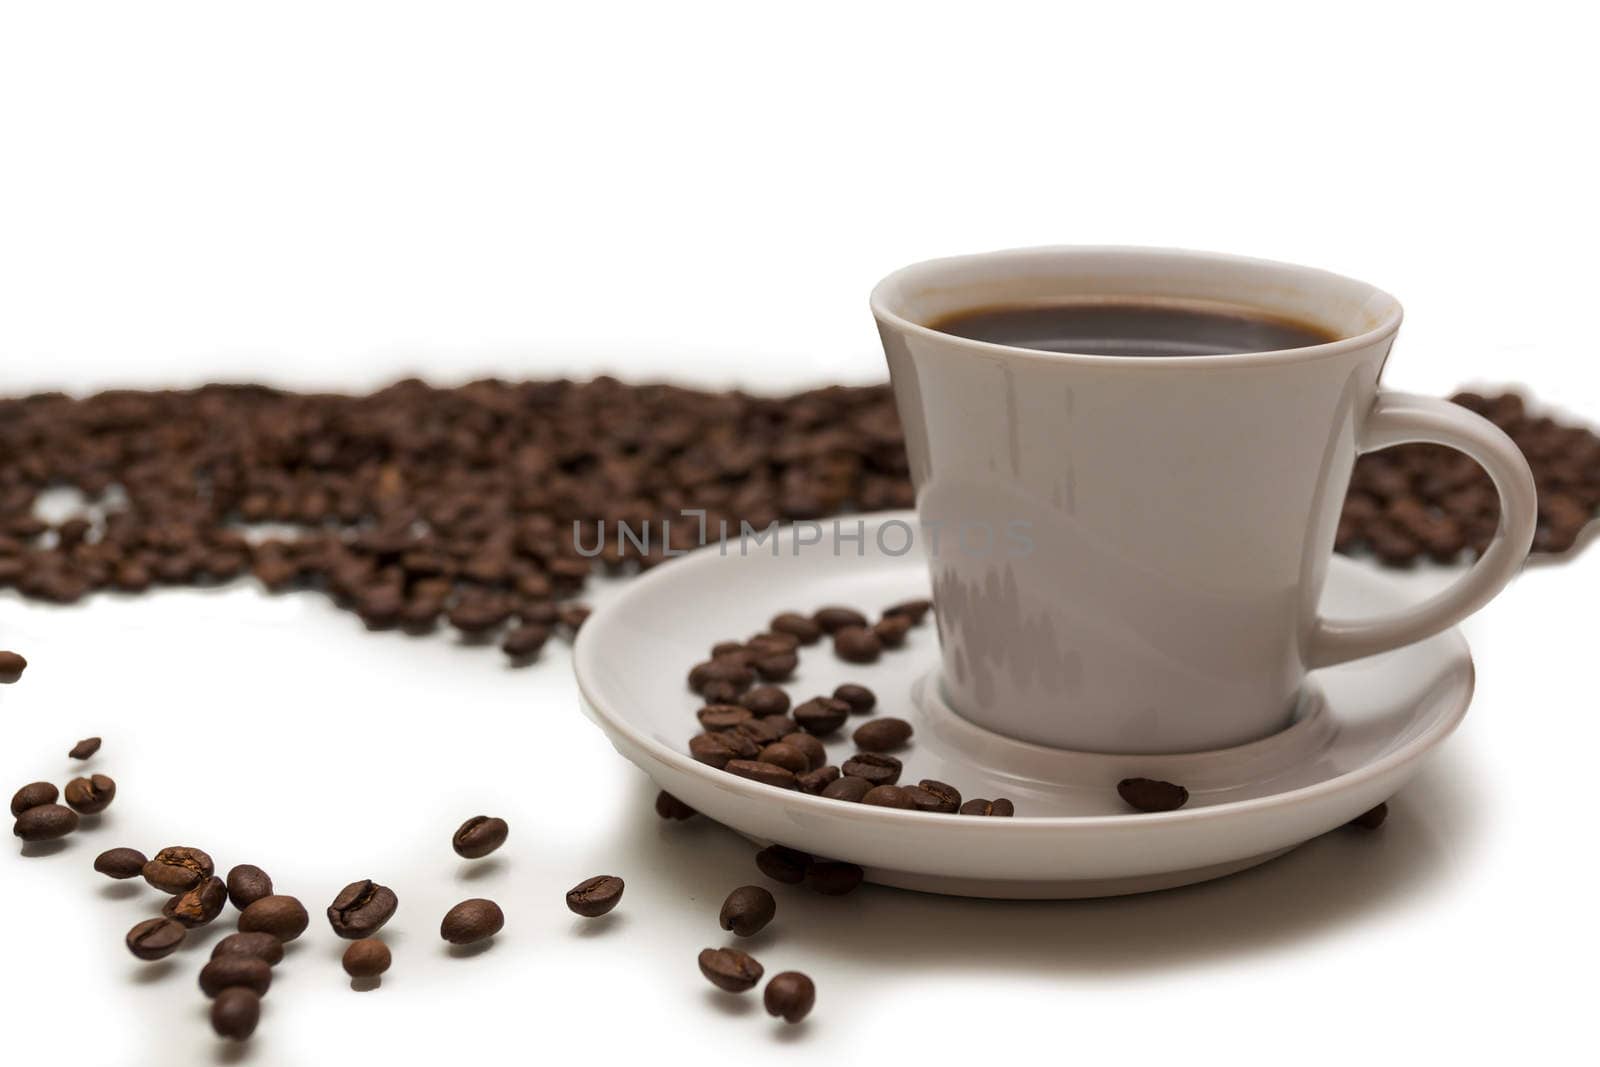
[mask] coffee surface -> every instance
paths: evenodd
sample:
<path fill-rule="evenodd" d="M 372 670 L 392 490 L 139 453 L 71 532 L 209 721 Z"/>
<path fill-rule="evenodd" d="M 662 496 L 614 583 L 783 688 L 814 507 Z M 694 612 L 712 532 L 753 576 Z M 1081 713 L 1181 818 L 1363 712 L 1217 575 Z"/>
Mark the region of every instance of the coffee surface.
<path fill-rule="evenodd" d="M 1308 347 L 1333 341 L 1337 336 L 1309 324 L 1260 315 L 1243 308 L 1215 308 L 1176 303 L 1076 302 L 1070 303 L 996 307 L 960 312 L 929 324 L 932 329 L 970 339 L 1049 352 L 1136 357 L 1178 357 L 1261 352 Z"/>

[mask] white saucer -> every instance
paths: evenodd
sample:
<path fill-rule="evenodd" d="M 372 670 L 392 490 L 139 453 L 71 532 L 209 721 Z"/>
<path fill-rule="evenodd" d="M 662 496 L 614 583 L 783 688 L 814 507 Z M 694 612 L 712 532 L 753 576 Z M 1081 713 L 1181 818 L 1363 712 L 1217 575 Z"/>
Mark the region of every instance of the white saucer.
<path fill-rule="evenodd" d="M 789 530 L 746 555 L 712 546 L 642 574 L 584 624 L 573 659 L 584 708 L 618 750 L 666 790 L 707 816 L 752 838 L 862 865 L 869 881 L 923 891 L 981 897 L 1058 898 L 1116 895 L 1162 889 L 1218 877 L 1261 863 L 1345 823 L 1393 795 L 1464 716 L 1474 684 L 1467 643 L 1455 629 L 1404 649 L 1312 674 L 1295 724 L 1276 736 L 1230 750 L 1169 756 L 1114 756 L 1047 749 L 994 734 L 961 719 L 939 699 L 937 639 L 931 621 L 913 629 L 904 647 L 865 667 L 840 661 L 826 642 L 801 650 L 799 671 L 783 686 L 796 704 L 848 680 L 866 685 L 879 696 L 874 714 L 906 717 L 917 733 L 900 757 L 907 784 L 928 777 L 955 785 L 965 798 L 1010 798 L 1017 811 L 1011 818 L 929 814 L 846 803 L 754 783 L 692 760 L 686 751 L 702 701 L 686 689 L 686 673 L 720 640 L 741 640 L 765 629 L 772 615 L 840 603 L 871 614 L 895 602 L 928 594 L 926 564 L 916 552 L 897 557 L 878 552 L 875 530 L 881 523 L 915 521 L 909 512 L 865 516 L 866 536 L 836 556 L 832 539 L 796 550 Z M 1366 615 L 1406 601 L 1380 573 L 1336 556 L 1329 571 L 1322 608 L 1333 616 Z M 1187 806 L 1169 814 L 1133 814 L 1115 793 L 1118 780 L 1135 775 L 1177 782 L 1191 790 Z M 847 735 L 863 718 L 856 717 L 827 744 L 830 763 L 840 764 L 855 751 Z"/>

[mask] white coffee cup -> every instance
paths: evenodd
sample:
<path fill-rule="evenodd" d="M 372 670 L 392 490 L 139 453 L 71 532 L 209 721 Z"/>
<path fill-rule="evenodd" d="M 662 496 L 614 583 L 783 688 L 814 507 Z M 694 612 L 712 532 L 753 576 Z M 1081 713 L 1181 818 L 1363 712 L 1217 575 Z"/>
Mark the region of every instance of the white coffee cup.
<path fill-rule="evenodd" d="M 1288 726 L 1306 672 L 1424 639 L 1464 618 L 1490 600 L 1520 567 L 1536 522 L 1534 481 L 1520 450 L 1493 424 L 1446 400 L 1379 390 L 1379 376 L 1403 316 L 1398 301 L 1370 285 L 1315 269 L 1213 253 L 1116 247 L 1054 247 L 942 259 L 909 266 L 881 281 L 871 296 L 904 428 L 925 543 L 941 542 L 930 556 L 947 699 L 968 720 L 1006 735 L 1055 747 L 1114 753 L 1190 752 L 1248 743 Z M 1490 547 L 1453 585 L 1406 611 L 1364 620 L 1322 619 L 1317 608 L 1345 492 L 1357 454 L 1407 442 L 1433 442 L 1461 450 L 1485 468 L 1500 495 L 1500 523 Z M 1223 304 L 1314 326 L 1339 339 L 1295 350 L 1207 356 L 1149 357 L 1062 354 L 1000 345 L 940 333 L 928 325 L 965 311 L 1074 300 L 1105 299 Z"/>

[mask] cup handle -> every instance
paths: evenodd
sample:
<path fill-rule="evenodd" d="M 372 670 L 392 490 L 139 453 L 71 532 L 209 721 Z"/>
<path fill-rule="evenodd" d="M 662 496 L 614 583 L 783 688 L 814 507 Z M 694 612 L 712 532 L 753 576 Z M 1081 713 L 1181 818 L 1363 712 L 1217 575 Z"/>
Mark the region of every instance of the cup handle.
<path fill-rule="evenodd" d="M 1324 667 L 1379 653 L 1429 637 L 1464 619 L 1491 600 L 1520 568 L 1530 549 L 1537 518 L 1536 487 L 1526 459 L 1509 437 L 1487 420 L 1454 403 L 1437 398 L 1394 392 L 1380 392 L 1359 432 L 1358 450 L 1364 453 L 1406 443 L 1436 443 L 1459 450 L 1477 462 L 1489 476 L 1500 498 L 1500 515 L 1492 542 L 1468 572 L 1448 588 L 1414 606 L 1374 619 L 1356 621 L 1316 619 L 1305 645 L 1307 669 Z"/>

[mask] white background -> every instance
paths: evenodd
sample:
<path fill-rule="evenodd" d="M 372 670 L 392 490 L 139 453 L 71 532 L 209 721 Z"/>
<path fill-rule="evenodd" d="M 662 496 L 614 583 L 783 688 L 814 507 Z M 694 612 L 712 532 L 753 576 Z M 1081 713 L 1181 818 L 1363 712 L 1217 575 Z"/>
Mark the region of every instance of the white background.
<path fill-rule="evenodd" d="M 598 373 L 766 388 L 884 376 L 865 294 L 883 272 L 932 255 L 1038 243 L 1147 243 L 1227 250 L 1320 265 L 1379 283 L 1408 305 L 1389 384 L 1438 393 L 1469 381 L 1516 381 L 1577 415 L 1599 416 L 1594 30 L 1574 4 L 723 5 L 337 4 L 6 5 L 0 15 L 0 392 L 259 378 L 292 386 L 364 388 L 412 372 L 437 380 Z M 1479 694 L 1466 724 L 1371 838 L 1332 835 L 1252 874 L 1158 897 L 1066 905 L 963 903 L 868 888 L 842 902 L 787 893 L 757 955 L 817 978 L 817 1013 L 793 1030 L 705 986 L 693 967 L 726 889 L 755 877 L 748 845 L 711 825 L 658 825 L 647 785 L 576 712 L 564 647 L 515 672 L 492 650 L 373 636 L 311 595 L 268 599 L 248 584 L 55 609 L 0 597 L 0 642 L 34 661 L 22 684 L 0 691 L 0 781 L 66 780 L 71 741 L 98 732 L 121 793 L 107 817 L 52 856 L 0 856 L 0 1058 L 118 1064 L 408 1062 L 697 1062 L 706 1056 L 803 1061 L 1275 1062 L 1529 1057 L 1592 1046 L 1593 796 L 1583 755 L 1600 744 L 1591 673 L 1596 558 L 1530 572 L 1466 628 L 1479 662 Z M 94 853 L 119 844 L 207 846 L 223 865 L 256 861 L 313 908 L 313 931 L 280 968 L 257 1039 L 241 1051 L 211 1038 L 193 977 L 201 952 L 141 968 L 119 942 L 157 900 L 92 874 Z M 378 991 L 351 993 L 319 912 L 341 884 L 369 875 L 398 889 L 394 969 Z M 436 941 L 437 918 L 453 900 L 481 893 L 505 904 L 509 927 L 488 953 L 457 960 Z M 510 819 L 513 842 L 481 872 L 447 851 L 453 825 L 481 809 Z M 629 879 L 616 919 L 587 926 L 561 908 L 562 890 L 604 869 Z"/>

